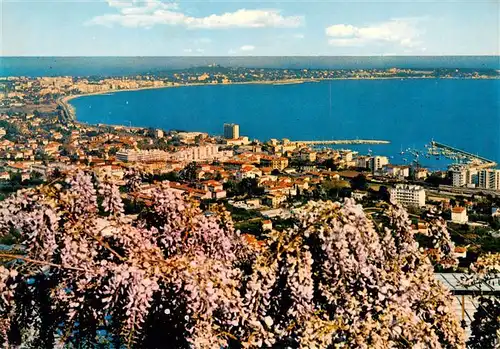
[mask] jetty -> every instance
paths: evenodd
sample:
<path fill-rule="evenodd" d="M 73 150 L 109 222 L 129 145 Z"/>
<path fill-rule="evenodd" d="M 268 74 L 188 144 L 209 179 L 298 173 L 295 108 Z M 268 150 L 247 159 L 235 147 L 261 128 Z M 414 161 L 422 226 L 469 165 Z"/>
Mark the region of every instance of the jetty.
<path fill-rule="evenodd" d="M 314 140 L 296 141 L 292 141 L 289 143 L 300 145 L 366 145 L 389 144 L 391 141 L 381 140 L 356 139 L 354 140 Z"/>

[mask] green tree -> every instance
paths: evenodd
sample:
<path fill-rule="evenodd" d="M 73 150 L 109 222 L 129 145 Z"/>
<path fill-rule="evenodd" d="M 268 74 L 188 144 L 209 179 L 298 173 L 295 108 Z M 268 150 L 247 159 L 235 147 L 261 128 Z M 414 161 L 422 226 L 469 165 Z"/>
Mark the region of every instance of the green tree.
<path fill-rule="evenodd" d="M 329 158 L 323 162 L 323 166 L 324 166 L 329 169 L 329 170 L 334 171 L 338 170 L 338 166 L 334 161 L 333 159 Z"/>
<path fill-rule="evenodd" d="M 10 180 L 12 184 L 16 183 L 20 184 L 22 181 L 22 176 L 20 172 L 11 172 L 10 175 Z"/>
<path fill-rule="evenodd" d="M 362 174 L 360 174 L 355 177 L 351 179 L 350 183 L 353 190 L 367 190 L 368 185 L 367 182 L 366 176 Z"/>
<path fill-rule="evenodd" d="M 196 174 L 196 170 L 197 170 L 195 161 L 190 163 L 184 169 L 180 171 L 180 177 L 182 180 L 189 181 L 194 181 L 197 179 Z"/>
<path fill-rule="evenodd" d="M 469 348 L 473 349 L 494 348 L 498 348 L 500 345 L 499 331 L 500 333 L 500 299 L 497 297 L 481 297 L 478 301 L 479 305 L 474 315 L 474 318 L 471 324 L 471 336 L 469 342 L 467 343 Z"/>
<path fill-rule="evenodd" d="M 251 196 L 259 195 L 263 194 L 263 188 L 258 187 L 258 184 L 257 179 L 253 178 L 245 178 L 240 182 L 238 183 L 237 187 L 237 191 L 238 195 L 243 195 L 247 194 Z"/>

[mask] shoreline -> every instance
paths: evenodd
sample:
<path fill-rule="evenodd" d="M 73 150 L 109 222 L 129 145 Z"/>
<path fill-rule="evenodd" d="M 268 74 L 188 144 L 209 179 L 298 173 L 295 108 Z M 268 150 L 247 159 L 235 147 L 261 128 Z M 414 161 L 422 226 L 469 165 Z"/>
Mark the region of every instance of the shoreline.
<path fill-rule="evenodd" d="M 477 79 L 467 78 L 462 79 L 451 77 L 399 77 L 392 76 L 388 77 L 355 77 L 308 79 L 294 79 L 270 81 L 271 80 L 222 83 L 190 83 L 173 85 L 138 87 L 140 88 L 110 90 L 64 96 L 57 99 L 57 105 L 61 106 L 67 118 L 78 123 L 76 116 L 76 109 L 70 102 L 71 100 L 82 97 L 100 95 L 104 95 L 125 92 L 130 92 L 146 90 L 171 88 L 201 86 L 218 86 L 241 85 L 260 84 L 264 85 L 281 86 L 308 83 L 314 82 L 315 83 L 326 81 L 349 80 L 358 80 L 362 81 L 367 80 L 406 80 L 429 79 L 441 79 L 448 80 L 452 79 L 461 80 L 498 80 L 494 77 Z"/>

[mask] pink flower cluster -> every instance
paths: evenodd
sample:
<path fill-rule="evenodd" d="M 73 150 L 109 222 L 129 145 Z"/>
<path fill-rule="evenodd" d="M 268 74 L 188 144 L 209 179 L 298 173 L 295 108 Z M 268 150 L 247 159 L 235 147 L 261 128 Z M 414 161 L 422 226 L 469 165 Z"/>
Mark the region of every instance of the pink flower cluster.
<path fill-rule="evenodd" d="M 247 244 L 234 228 L 230 215 L 220 207 L 213 208 L 211 215 L 205 215 L 195 203 L 167 189 L 155 192 L 153 204 L 132 221 L 124 214 L 120 190 L 107 180 L 98 180 L 90 174 L 79 172 L 62 183 L 20 192 L 0 204 L 0 236 L 15 231 L 21 235 L 26 246 L 25 254 L 13 256 L 1 253 L 0 281 L 0 338 L 7 345 L 12 320 L 26 333 L 30 327 L 35 329 L 31 336 L 21 336 L 26 345 L 49 330 L 59 343 L 90 343 L 106 339 L 119 346 L 144 347 L 168 343 L 175 347 L 216 348 L 238 345 L 246 348 L 267 347 L 346 347 L 369 348 L 409 347 L 420 348 L 464 348 L 464 334 L 452 310 L 450 294 L 434 279 L 432 266 L 414 241 L 406 212 L 398 206 L 390 206 L 386 226 L 378 226 L 350 199 L 344 203 L 310 202 L 294 216 L 294 228 L 269 233 L 261 248 Z M 42 280 L 49 305 L 22 303 L 37 293 L 35 280 Z"/>

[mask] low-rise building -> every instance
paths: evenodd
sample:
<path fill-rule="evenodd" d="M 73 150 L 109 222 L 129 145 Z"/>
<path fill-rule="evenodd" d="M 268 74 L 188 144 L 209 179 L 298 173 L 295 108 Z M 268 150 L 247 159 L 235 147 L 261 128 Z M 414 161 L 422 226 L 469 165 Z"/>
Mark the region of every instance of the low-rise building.
<path fill-rule="evenodd" d="M 364 191 L 352 191 L 351 194 L 351 198 L 355 199 L 356 201 L 360 201 L 368 195 L 368 193 Z"/>
<path fill-rule="evenodd" d="M 237 171 L 235 175 L 235 179 L 239 181 L 245 178 L 254 178 L 262 176 L 262 171 L 254 166 L 252 165 L 244 165 Z"/>
<path fill-rule="evenodd" d="M 273 229 L 272 221 L 270 220 L 263 220 L 262 223 L 262 230 L 264 231 L 268 231 Z"/>
<path fill-rule="evenodd" d="M 428 170 L 425 168 L 419 168 L 419 169 L 415 171 L 415 179 L 420 180 L 425 180 L 428 176 Z"/>
<path fill-rule="evenodd" d="M 268 194 L 270 195 L 266 195 L 263 201 L 264 203 L 265 204 L 273 208 L 277 208 L 278 207 L 285 201 L 286 201 L 286 196 L 281 194 Z"/>
<path fill-rule="evenodd" d="M 452 222 L 456 223 L 463 224 L 467 223 L 468 219 L 467 212 L 465 207 L 453 207 L 451 211 L 451 218 Z"/>
<path fill-rule="evenodd" d="M 287 167 L 288 167 L 288 158 L 284 157 L 263 156 L 260 158 L 260 162 L 261 166 L 266 167 L 270 167 L 273 169 L 277 169 L 281 171 Z"/>
<path fill-rule="evenodd" d="M 388 176 L 390 177 L 403 179 L 409 177 L 410 173 L 410 169 L 409 166 L 405 166 L 388 164 L 383 167 L 383 173 Z"/>

